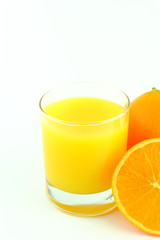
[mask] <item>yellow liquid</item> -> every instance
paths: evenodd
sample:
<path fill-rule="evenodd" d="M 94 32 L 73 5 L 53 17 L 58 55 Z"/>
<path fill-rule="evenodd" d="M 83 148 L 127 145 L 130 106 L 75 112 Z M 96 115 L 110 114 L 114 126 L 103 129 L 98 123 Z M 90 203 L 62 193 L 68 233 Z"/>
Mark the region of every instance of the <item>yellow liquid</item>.
<path fill-rule="evenodd" d="M 48 115 L 59 120 L 73 122 L 73 124 L 66 124 L 61 122 L 53 121 L 53 119 L 42 114 L 42 128 L 46 176 L 48 184 L 69 193 L 82 194 L 89 194 L 101 192 L 111 188 L 111 183 L 112 175 L 116 165 L 124 154 L 126 150 L 126 146 L 128 127 L 127 116 L 123 114 L 113 121 L 102 123 L 100 122 L 105 120 L 110 119 L 124 112 L 124 108 L 116 103 L 102 99 L 87 97 L 80 97 L 76 98 L 73 98 L 61 100 L 53 103 L 45 107 L 44 112 Z M 76 207 L 72 208 L 67 206 L 66 210 L 70 211 L 81 212 L 81 208 Z M 65 206 L 57 203 L 60 207 L 65 208 Z M 92 209 L 86 211 L 92 212 Z"/>

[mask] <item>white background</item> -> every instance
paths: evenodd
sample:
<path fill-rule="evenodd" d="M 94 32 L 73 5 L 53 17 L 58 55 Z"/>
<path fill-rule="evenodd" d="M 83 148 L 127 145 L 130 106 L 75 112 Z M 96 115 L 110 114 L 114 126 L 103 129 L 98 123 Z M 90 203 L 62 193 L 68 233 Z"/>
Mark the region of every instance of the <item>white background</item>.
<path fill-rule="evenodd" d="M 160 0 L 83 0 L 79 1 L 73 0 L 1 0 L 0 5 L 0 106 L 1 110 L 0 119 L 0 239 L 4 240 L 47 239 L 85 240 L 106 239 L 156 239 L 152 236 L 147 235 L 135 227 L 124 218 L 118 210 L 111 214 L 99 217 L 85 218 L 72 216 L 59 211 L 46 199 L 45 192 L 44 173 L 42 156 L 38 101 L 42 94 L 47 90 L 65 82 L 86 80 L 91 81 L 102 81 L 123 89 L 129 96 L 131 100 L 142 93 L 154 87 L 160 88 Z"/>

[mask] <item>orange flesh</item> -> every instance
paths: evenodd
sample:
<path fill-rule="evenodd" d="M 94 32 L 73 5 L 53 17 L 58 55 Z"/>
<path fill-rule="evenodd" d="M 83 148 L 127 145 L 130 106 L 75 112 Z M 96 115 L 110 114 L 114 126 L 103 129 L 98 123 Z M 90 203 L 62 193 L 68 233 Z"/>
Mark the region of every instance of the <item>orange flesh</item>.
<path fill-rule="evenodd" d="M 123 214 L 134 224 L 141 229 L 149 233 L 160 235 L 160 139 L 152 139 L 140 143 L 136 145 L 128 151 L 122 160 L 117 167 L 114 174 L 113 179 L 113 193 L 118 207 Z"/>

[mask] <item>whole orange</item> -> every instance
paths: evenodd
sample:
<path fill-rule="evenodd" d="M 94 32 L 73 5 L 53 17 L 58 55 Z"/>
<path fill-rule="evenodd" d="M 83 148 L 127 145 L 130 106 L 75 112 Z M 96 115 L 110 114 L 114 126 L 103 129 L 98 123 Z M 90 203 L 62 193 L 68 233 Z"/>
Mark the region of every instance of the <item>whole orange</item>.
<path fill-rule="evenodd" d="M 160 90 L 155 89 L 157 88 L 152 88 L 152 91 L 147 92 L 143 94 L 138 97 L 131 103 L 130 108 L 129 132 L 128 139 L 128 148 L 132 147 L 134 145 L 139 142 L 147 139 L 160 137 Z"/>

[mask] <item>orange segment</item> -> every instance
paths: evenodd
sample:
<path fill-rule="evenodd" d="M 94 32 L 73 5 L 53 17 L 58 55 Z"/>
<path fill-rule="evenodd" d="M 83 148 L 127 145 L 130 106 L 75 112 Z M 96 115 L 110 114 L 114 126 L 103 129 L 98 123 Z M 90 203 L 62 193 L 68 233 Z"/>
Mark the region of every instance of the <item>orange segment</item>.
<path fill-rule="evenodd" d="M 116 168 L 113 177 L 112 184 L 113 194 L 117 205 L 119 209 L 126 218 L 135 225 L 139 228 L 146 232 L 157 235 L 160 235 L 160 138 L 155 139 L 150 139 L 139 143 L 130 149 L 125 155 L 121 161 Z"/>

